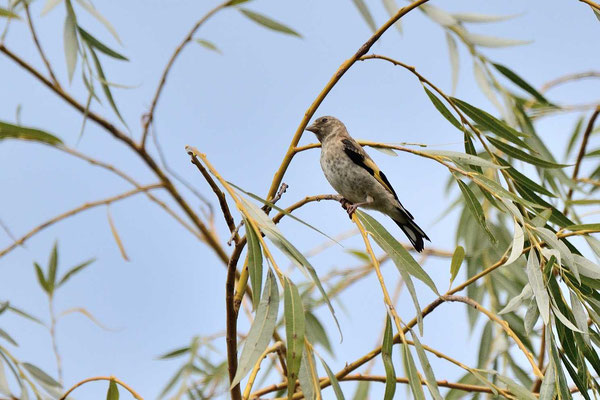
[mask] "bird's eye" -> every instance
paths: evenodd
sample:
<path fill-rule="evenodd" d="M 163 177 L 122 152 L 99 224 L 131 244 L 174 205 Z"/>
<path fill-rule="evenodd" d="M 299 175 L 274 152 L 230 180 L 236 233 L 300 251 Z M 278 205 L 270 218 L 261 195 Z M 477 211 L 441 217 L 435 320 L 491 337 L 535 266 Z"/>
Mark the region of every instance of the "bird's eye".
<path fill-rule="evenodd" d="M 323 123 L 325 123 L 329 120 L 327 118 L 323 118 L 321 121 Z"/>

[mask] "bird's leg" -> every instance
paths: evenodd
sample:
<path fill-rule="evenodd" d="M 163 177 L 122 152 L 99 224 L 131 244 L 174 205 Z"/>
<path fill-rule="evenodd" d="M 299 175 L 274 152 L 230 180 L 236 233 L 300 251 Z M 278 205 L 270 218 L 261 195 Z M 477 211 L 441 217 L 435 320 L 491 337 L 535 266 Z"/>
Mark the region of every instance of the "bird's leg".
<path fill-rule="evenodd" d="M 368 205 L 372 203 L 373 202 L 373 198 L 369 196 L 368 195 L 366 201 L 358 203 L 353 204 L 347 200 L 343 199 L 340 201 L 342 205 L 342 207 L 346 210 L 351 220 L 354 213 L 358 207 Z"/>

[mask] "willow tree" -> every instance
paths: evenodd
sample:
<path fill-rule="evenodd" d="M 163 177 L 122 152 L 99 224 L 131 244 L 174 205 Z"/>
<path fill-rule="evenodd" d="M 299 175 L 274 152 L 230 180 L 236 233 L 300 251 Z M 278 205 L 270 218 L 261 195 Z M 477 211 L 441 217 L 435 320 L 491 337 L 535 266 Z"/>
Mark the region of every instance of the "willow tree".
<path fill-rule="evenodd" d="M 142 193 L 216 254 L 227 271 L 225 284 L 227 327 L 217 327 L 215 335 L 193 338 L 190 344 L 162 355 L 165 359 L 179 357 L 185 360 L 164 389 L 162 397 L 201 399 L 221 396 L 242 399 L 275 397 L 300 398 L 367 398 L 374 382 L 384 384 L 384 399 L 393 399 L 399 384 L 407 385 L 413 398 L 453 399 L 468 396 L 520 399 L 570 399 L 575 392 L 587 400 L 600 394 L 597 376 L 600 372 L 600 266 L 593 261 L 600 256 L 600 241 L 592 234 L 600 232 L 600 225 L 582 214 L 581 206 L 599 203 L 595 193 L 600 184 L 599 149 L 589 148 L 600 105 L 566 106 L 552 101 L 546 93 L 551 87 L 600 75 L 594 71 L 561 77 L 538 89 L 529 83 L 514 68 L 496 63 L 481 50 L 524 44 L 520 41 L 472 33 L 470 23 L 491 24 L 511 17 L 447 12 L 425 0 L 417 0 L 400 8 L 393 0 L 383 0 L 390 19 L 378 27 L 363 0 L 353 1 L 373 33 L 333 73 L 307 110 L 298 110 L 299 121 L 272 181 L 265 183 L 265 194 L 253 194 L 230 182 L 192 142 L 186 149 L 191 161 L 187 176 L 200 177 L 208 183 L 200 191 L 169 169 L 153 130 L 155 113 L 171 68 L 183 50 L 193 42 L 218 52 L 216 45 L 196 35 L 201 26 L 218 12 L 237 12 L 276 33 L 299 36 L 294 29 L 248 8 L 250 0 L 227 0 L 207 12 L 189 31 L 167 61 L 139 131 L 128 128 L 118 109 L 110 77 L 105 74 L 102 64 L 128 60 L 126 56 L 100 41 L 79 22 L 83 12 L 93 15 L 118 40 L 117 30 L 88 0 L 49 0 L 41 7 L 29 1 L 10 0 L 0 14 L 5 27 L 0 52 L 29 74 L 32 84 L 42 84 L 82 115 L 82 132 L 93 123 L 130 150 L 156 178 L 155 184 L 143 185 L 119 168 L 83 153 L 45 129 L 30 127 L 26 121 L 0 121 L 0 139 L 34 141 L 104 169 L 132 185 L 129 191 L 87 203 L 61 213 L 13 239 L 11 244 L 0 250 L 0 258 L 18 248 L 37 233 L 79 213 Z M 295 211 L 314 201 L 341 201 L 336 194 L 313 195 L 286 206 L 284 175 L 298 153 L 318 148 L 318 144 L 298 146 L 305 128 L 328 94 L 359 61 L 389 63 L 421 83 L 432 113 L 439 113 L 464 141 L 464 153 L 365 141 L 360 144 L 388 153 L 407 152 L 447 169 L 453 209 L 459 210 L 455 251 L 426 248 L 424 255 L 447 258 L 449 290 L 438 289 L 409 246 L 398 242 L 372 215 L 358 210 L 351 219 L 364 243 L 364 250 L 355 253 L 365 264 L 331 271 L 316 267 L 277 226 L 282 219 L 295 219 L 322 235 L 321 231 L 295 216 Z M 60 272 L 57 246 L 53 247 L 47 267 L 35 263 L 36 276 L 51 305 L 51 331 L 57 363 L 57 377 L 19 359 L 15 347 L 20 333 L 0 329 L 0 392 L 12 399 L 66 398 L 75 389 L 91 381 L 108 380 L 107 398 L 116 400 L 124 389 L 138 399 L 145 388 L 133 388 L 116 376 L 91 377 L 72 386 L 63 386 L 60 358 L 55 339 L 56 316 L 52 306 L 55 292 L 94 261 L 90 260 Z M 445 29 L 453 87 L 444 91 L 409 62 L 369 52 L 381 35 L 419 11 Z M 337 321 L 334 299 L 355 289 L 352 284 L 375 274 L 380 286 L 382 326 L 379 345 L 337 371 L 327 364 L 337 353 L 334 337 L 344 334 Z M 468 365 L 422 343 L 423 321 L 444 303 L 462 303 L 468 311 L 470 327 L 483 323 L 478 349 L 464 349 L 478 355 L 476 364 Z M 71 80 L 79 67 L 86 91 L 83 102 L 70 92 L 68 83 L 59 81 L 36 33 L 34 15 L 45 14 L 59 5 L 65 9 L 64 32 L 65 66 Z M 539 121 L 565 111 L 581 114 L 569 138 L 564 160 L 560 162 L 536 127 Z M 458 77 L 459 45 L 469 50 L 476 82 L 495 109 L 491 111 L 453 96 Z M 396 311 L 397 299 L 380 270 L 383 263 L 393 264 L 412 300 L 415 317 L 403 321 Z M 27 24 L 41 62 L 29 62 L 4 37 L 12 24 Z M 428 359 L 440 357 L 465 373 L 456 383 L 438 379 Z M 36 323 L 41 321 L 5 300 L 0 305 L 0 314 L 13 312 Z M 423 307 L 413 282 L 420 280 L 436 299 Z M 304 273 L 305 280 L 293 279 L 281 266 L 289 261 Z M 588 5 L 573 2 L 571 7 L 590 7 L 600 20 L 600 6 L 589 0 L 580 0 Z M 128 256 L 109 213 L 110 227 L 124 258 Z M 248 332 L 237 331 L 242 308 L 247 310 Z M 226 358 L 212 351 L 214 342 L 226 341 Z M 216 230 L 221 223 L 231 232 L 228 240 L 219 239 Z M 325 307 L 333 324 L 319 320 L 315 311 Z M 370 371 L 381 361 L 385 375 L 375 375 Z M 204 215 L 196 211 L 198 201 L 212 211 Z M 154 193 L 158 190 L 170 197 L 167 203 Z M 468 277 L 456 285 L 458 275 Z M 457 304 L 452 312 L 462 312 Z"/>

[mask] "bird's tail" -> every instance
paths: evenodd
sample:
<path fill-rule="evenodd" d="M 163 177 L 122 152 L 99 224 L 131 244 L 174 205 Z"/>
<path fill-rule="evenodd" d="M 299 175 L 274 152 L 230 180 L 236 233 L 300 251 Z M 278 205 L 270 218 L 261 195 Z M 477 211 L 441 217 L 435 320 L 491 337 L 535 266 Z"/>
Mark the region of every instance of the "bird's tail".
<path fill-rule="evenodd" d="M 408 238 L 414 247 L 416 251 L 421 252 L 424 247 L 424 243 L 423 239 L 430 240 L 423 230 L 412 220 L 412 219 L 408 218 L 403 222 L 394 219 L 394 221 L 402 230 Z"/>

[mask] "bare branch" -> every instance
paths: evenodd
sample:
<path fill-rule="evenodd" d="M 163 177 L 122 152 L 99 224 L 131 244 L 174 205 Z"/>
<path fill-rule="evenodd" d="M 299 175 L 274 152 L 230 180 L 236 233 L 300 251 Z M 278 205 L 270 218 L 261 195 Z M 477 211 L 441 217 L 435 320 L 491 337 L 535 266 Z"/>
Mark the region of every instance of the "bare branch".
<path fill-rule="evenodd" d="M 106 380 L 107 381 L 112 381 L 116 383 L 126 389 L 135 399 L 140 400 L 144 399 L 128 385 L 119 379 L 113 376 L 105 377 L 107 376 L 100 376 L 98 377 L 94 377 L 85 379 L 79 382 L 72 387 L 67 391 L 63 395 L 59 400 L 65 400 L 72 391 L 86 383 L 94 381 Z"/>
<path fill-rule="evenodd" d="M 552 80 L 546 83 L 540 88 L 540 92 L 543 93 L 554 87 L 568 82 L 575 81 L 588 78 L 600 78 L 600 71 L 588 71 L 579 73 L 565 75 L 558 78 Z"/>
<path fill-rule="evenodd" d="M 141 137 L 140 147 L 144 149 L 150 125 L 153 122 L 155 109 L 166 81 L 168 75 L 176 59 L 186 45 L 191 41 L 193 36 L 200 27 L 210 18 L 219 11 L 229 5 L 232 0 L 227 0 L 211 10 L 195 24 L 179 45 L 171 56 L 163 72 L 154 96 L 148 113 L 144 117 L 142 139 Z"/>
<path fill-rule="evenodd" d="M 42 59 L 45 65 L 52 80 L 57 87 L 60 87 L 60 85 L 44 52 L 42 48 L 35 30 L 29 8 L 29 5 L 27 1 L 23 2 L 28 24 L 35 44 Z"/>

